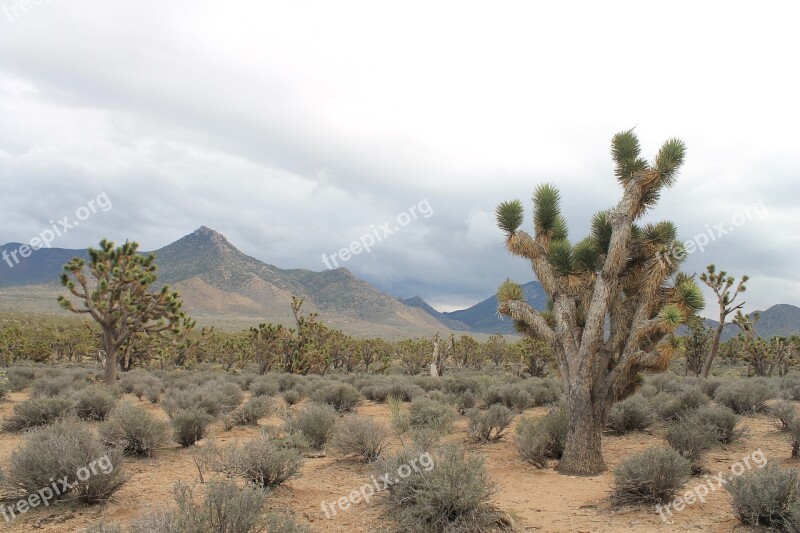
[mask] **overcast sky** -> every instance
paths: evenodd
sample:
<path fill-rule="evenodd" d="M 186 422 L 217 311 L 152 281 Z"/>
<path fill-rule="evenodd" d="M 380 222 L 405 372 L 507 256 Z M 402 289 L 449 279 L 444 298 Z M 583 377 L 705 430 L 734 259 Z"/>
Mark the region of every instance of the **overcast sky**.
<path fill-rule="evenodd" d="M 796 65 L 800 39 L 793 3 L 766 2 L 740 9 L 730 2 L 354 2 L 146 0 L 0 0 L 0 227 L 0 242 L 28 242 L 55 221 L 84 214 L 85 220 L 54 240 L 53 247 L 83 248 L 103 238 L 138 240 L 143 249 L 157 249 L 207 224 L 249 255 L 283 268 L 325 269 L 321 258 L 376 230 L 382 238 L 367 252 L 338 263 L 396 297 L 421 296 L 443 311 L 466 307 L 491 295 L 506 275 L 524 283 L 533 278 L 528 264 L 505 253 L 493 213 L 497 202 L 520 197 L 529 209 L 532 189 L 545 180 L 559 185 L 572 239 L 584 237 L 593 212 L 612 206 L 620 195 L 608 152 L 613 133 L 635 126 L 649 158 L 668 137 L 681 137 L 689 149 L 679 180 L 647 219 L 672 219 L 686 241 L 711 230 L 708 247 L 691 255 L 684 270 L 695 273 L 712 261 L 735 275 L 750 274 L 747 311 L 780 303 L 800 304 L 800 210 L 797 197 L 800 181 L 800 87 Z M 87 215 L 77 210 L 105 192 L 113 208 Z M 384 237 L 380 227 L 388 222 L 393 233 Z"/>

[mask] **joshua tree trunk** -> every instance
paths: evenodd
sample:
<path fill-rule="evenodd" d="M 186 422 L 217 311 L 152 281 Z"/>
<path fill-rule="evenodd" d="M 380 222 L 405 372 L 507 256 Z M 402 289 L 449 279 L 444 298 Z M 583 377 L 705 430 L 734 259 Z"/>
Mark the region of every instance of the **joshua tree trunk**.
<path fill-rule="evenodd" d="M 585 387 L 575 387 L 570 395 L 568 413 L 568 428 L 564 452 L 556 470 L 563 474 L 578 475 L 590 475 L 604 471 L 606 467 L 602 456 L 601 441 L 605 418 L 605 407 L 595 405 L 592 401 L 590 391 Z"/>
<path fill-rule="evenodd" d="M 113 334 L 108 331 L 103 331 L 102 341 L 103 349 L 106 355 L 104 373 L 104 380 L 107 385 L 113 385 L 116 381 L 116 375 L 118 360 L 118 352 L 115 345 Z"/>
<path fill-rule="evenodd" d="M 705 361 L 702 373 L 702 378 L 707 378 L 709 374 L 713 361 L 718 351 L 722 332 L 725 324 L 725 315 L 721 313 L 718 327 L 716 329 L 711 349 Z"/>

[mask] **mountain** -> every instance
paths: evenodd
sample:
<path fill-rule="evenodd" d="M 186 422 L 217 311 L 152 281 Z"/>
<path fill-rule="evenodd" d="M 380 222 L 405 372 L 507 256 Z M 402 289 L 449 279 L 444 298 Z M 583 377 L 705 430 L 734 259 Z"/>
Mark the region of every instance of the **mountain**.
<path fill-rule="evenodd" d="M 168 284 L 180 293 L 186 311 L 200 322 L 235 327 L 262 322 L 292 324 L 290 304 L 293 295 L 304 298 L 304 311 L 319 313 L 322 322 L 356 336 L 380 336 L 394 338 L 431 334 L 446 329 L 436 318 L 421 309 L 411 307 L 380 291 L 343 268 L 318 272 L 302 269 L 281 269 L 248 256 L 240 251 L 218 232 L 204 226 L 175 242 L 155 251 L 159 282 Z M 61 266 L 74 256 L 86 257 L 86 251 L 45 248 L 35 251 L 17 263 L 12 259 L 13 268 L 0 264 L 0 309 L 25 312 L 61 312 L 55 301 L 56 295 L 65 293 L 58 283 Z M 4 249 L 9 254 L 19 249 L 19 244 L 11 243 L 0 247 L 0 257 Z"/>
<path fill-rule="evenodd" d="M 424 310 L 452 329 L 458 329 L 487 334 L 516 334 L 512 320 L 501 316 L 497 312 L 497 299 L 495 294 L 467 309 L 443 313 L 435 310 L 421 298 L 417 297 L 403 300 L 407 304 Z M 522 286 L 526 301 L 535 309 L 540 310 L 546 309 L 547 303 L 547 297 L 538 281 L 532 281 Z"/>
<path fill-rule="evenodd" d="M 768 339 L 775 336 L 783 336 L 800 335 L 800 308 L 789 304 L 776 304 L 764 311 L 760 311 L 760 319 L 755 326 L 755 331 L 757 335 Z M 739 328 L 734 324 L 727 322 L 723 329 L 721 339 L 725 341 L 739 334 Z M 717 327 L 718 321 L 706 319 L 705 324 L 713 328 Z M 733 319 L 731 314 L 728 320 Z"/>

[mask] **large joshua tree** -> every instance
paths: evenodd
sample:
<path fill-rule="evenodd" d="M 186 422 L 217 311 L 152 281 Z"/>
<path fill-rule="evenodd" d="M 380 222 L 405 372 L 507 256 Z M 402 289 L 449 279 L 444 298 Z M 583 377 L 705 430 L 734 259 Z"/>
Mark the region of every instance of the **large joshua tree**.
<path fill-rule="evenodd" d="M 676 139 L 665 141 L 652 164 L 640 157 L 640 144 L 633 130 L 614 135 L 611 152 L 616 166 L 615 175 L 623 190 L 622 197 L 615 207 L 594 214 L 589 236 L 573 244 L 568 239 L 566 222 L 561 213 L 559 191 L 550 184 L 538 185 L 533 196 L 534 236 L 519 229 L 523 221 L 523 204 L 518 200 L 500 203 L 496 211 L 498 224 L 506 236 L 505 246 L 511 254 L 528 259 L 551 304 L 548 311 L 538 313 L 526 303 L 520 285 L 507 280 L 498 289 L 498 311 L 513 319 L 518 331 L 551 345 L 557 363 L 568 406 L 568 430 L 564 452 L 557 469 L 564 474 L 591 475 L 606 470 L 601 450 L 601 438 L 607 412 L 613 403 L 631 394 L 640 382 L 639 372 L 646 370 L 664 371 L 681 344 L 672 332 L 703 305 L 702 294 L 692 278 L 678 271 L 679 261 L 663 261 L 663 253 L 680 246 L 673 223 L 668 221 L 639 225 L 635 222 L 656 204 L 662 190 L 673 184 L 684 159 L 685 145 Z"/>

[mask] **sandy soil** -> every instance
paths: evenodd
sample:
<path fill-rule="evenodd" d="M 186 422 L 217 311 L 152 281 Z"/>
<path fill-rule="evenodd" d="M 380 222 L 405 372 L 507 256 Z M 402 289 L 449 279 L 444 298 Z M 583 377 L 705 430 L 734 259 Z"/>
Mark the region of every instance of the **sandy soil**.
<path fill-rule="evenodd" d="M 519 460 L 510 438 L 491 444 L 477 445 L 464 441 L 466 424 L 462 417 L 451 436 L 452 440 L 485 457 L 490 475 L 496 486 L 494 501 L 498 507 L 513 517 L 517 531 L 555 532 L 734 531 L 742 533 L 755 530 L 739 525 L 733 516 L 724 489 L 711 492 L 704 503 L 696 503 L 673 515 L 666 523 L 652 507 L 621 511 L 611 509 L 606 501 L 612 477 L 611 473 L 583 478 L 559 475 L 552 468 L 540 470 Z M 10 531 L 69 532 L 78 531 L 99 521 L 126 523 L 139 514 L 172 504 L 171 486 L 178 480 L 197 484 L 198 476 L 189 451 L 176 446 L 163 450 L 153 459 L 127 459 L 125 466 L 130 480 L 107 504 L 90 507 L 66 504 L 37 508 L 0 527 Z M 290 509 L 319 532 L 374 532 L 385 528 L 380 495 L 327 519 L 321 510 L 321 502 L 335 500 L 368 482 L 373 469 L 366 465 L 329 455 L 306 460 L 300 477 L 269 493 L 267 508 Z M 767 416 L 760 415 L 743 420 L 750 434 L 741 442 L 718 448 L 708 454 L 705 462 L 708 473 L 729 472 L 732 465 L 759 448 L 768 459 L 789 463 L 789 446 L 786 437 L 777 433 Z M 605 436 L 604 455 L 610 470 L 627 457 L 652 445 L 663 444 L 663 428 L 657 427 L 650 433 L 635 433 L 624 436 Z M 218 424 L 212 429 L 221 445 L 253 437 L 258 428 L 237 428 L 227 432 Z M 22 435 L 0 432 L 0 464 L 5 464 L 9 455 L 22 441 Z M 367 402 L 358 408 L 358 413 L 389 423 L 388 407 Z M 28 396 L 25 391 L 11 394 L 0 405 L 0 418 L 8 415 L 14 404 Z M 160 417 L 167 418 L 160 407 L 129 396 L 127 400 L 143 405 Z M 526 410 L 525 415 L 537 417 L 544 414 L 544 408 Z M 261 426 L 281 423 L 280 419 L 272 418 L 260 421 Z M 687 489 L 705 481 L 700 475 L 689 482 Z"/>

